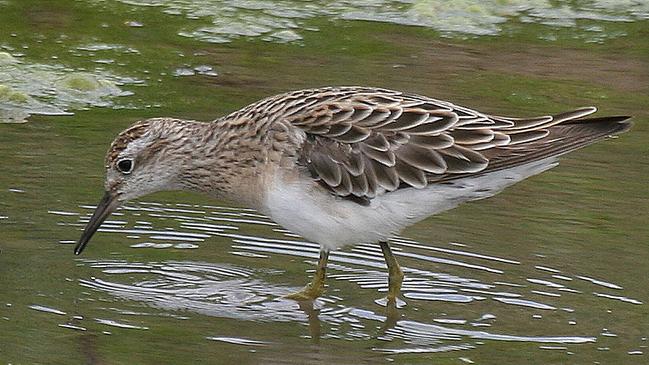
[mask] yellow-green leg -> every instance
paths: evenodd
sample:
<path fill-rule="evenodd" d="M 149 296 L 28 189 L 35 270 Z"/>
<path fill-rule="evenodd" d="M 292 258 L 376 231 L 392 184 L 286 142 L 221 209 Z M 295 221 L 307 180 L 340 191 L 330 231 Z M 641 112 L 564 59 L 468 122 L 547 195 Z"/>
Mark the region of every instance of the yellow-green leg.
<path fill-rule="evenodd" d="M 319 261 L 312 281 L 301 290 L 293 294 L 286 295 L 286 298 L 298 301 L 304 301 L 313 300 L 321 296 L 325 291 L 324 285 L 326 273 L 326 267 L 329 255 L 329 251 L 320 251 Z"/>
<path fill-rule="evenodd" d="M 388 292 L 386 298 L 387 302 L 386 305 L 399 307 L 406 304 L 399 299 L 399 295 L 404 277 L 404 274 L 396 258 L 390 248 L 388 242 L 380 242 L 380 246 L 388 269 Z"/>

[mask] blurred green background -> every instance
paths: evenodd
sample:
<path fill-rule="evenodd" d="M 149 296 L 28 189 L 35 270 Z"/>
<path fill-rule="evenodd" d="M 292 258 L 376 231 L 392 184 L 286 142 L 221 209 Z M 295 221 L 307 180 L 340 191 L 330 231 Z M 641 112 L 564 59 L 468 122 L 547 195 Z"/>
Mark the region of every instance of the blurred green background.
<path fill-rule="evenodd" d="M 648 340 L 649 216 L 647 182 L 649 175 L 649 1 L 305 1 L 57 0 L 5 0 L 0 2 L 0 345 L 1 363 L 175 364 L 180 363 L 394 363 L 485 364 L 522 363 L 646 363 Z M 136 120 L 160 115 L 209 121 L 263 97 L 290 90 L 328 85 L 367 85 L 397 89 L 444 99 L 492 114 L 532 116 L 595 104 L 602 114 L 633 114 L 635 126 L 629 133 L 566 156 L 559 167 L 521 183 L 488 200 L 468 204 L 408 228 L 393 246 L 406 271 L 405 306 L 396 322 L 385 321 L 383 309 L 372 302 L 384 294 L 386 276 L 378 249 L 370 246 L 351 247 L 332 255 L 328 293 L 313 310 L 276 298 L 305 284 L 318 248 L 288 234 L 256 213 L 187 193 L 161 193 L 131 203 L 110 219 L 81 258 L 72 255 L 72 244 L 102 193 L 104 153 L 115 135 Z"/>

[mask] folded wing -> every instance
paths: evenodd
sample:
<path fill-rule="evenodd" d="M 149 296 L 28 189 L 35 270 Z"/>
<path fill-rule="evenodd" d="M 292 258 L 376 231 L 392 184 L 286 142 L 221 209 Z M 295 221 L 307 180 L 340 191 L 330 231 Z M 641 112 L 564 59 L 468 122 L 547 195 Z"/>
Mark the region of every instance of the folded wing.
<path fill-rule="evenodd" d="M 443 101 L 381 89 L 323 89 L 320 101 L 311 102 L 306 108 L 294 108 L 285 120 L 306 132 L 307 138 L 299 153 L 299 160 L 320 183 L 336 195 L 366 202 L 380 194 L 407 187 L 422 188 L 434 183 L 515 166 L 547 157 L 561 154 L 591 143 L 602 138 L 628 129 L 627 117 L 583 118 L 597 111 L 593 106 L 556 115 L 527 118 L 513 118 L 488 115 Z"/>

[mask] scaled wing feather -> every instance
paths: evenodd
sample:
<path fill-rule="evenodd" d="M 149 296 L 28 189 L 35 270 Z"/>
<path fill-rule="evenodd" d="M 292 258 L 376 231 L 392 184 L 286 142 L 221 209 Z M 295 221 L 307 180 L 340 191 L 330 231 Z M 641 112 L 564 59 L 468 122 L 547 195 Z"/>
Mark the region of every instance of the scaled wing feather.
<path fill-rule="evenodd" d="M 305 90 L 263 101 L 264 105 L 251 106 L 247 113 L 258 112 L 262 107 L 275 113 L 268 120 L 281 120 L 304 132 L 307 137 L 296 152 L 299 161 L 321 185 L 337 196 L 368 199 L 402 188 L 424 188 L 430 184 L 517 165 L 557 152 L 544 144 L 547 138 L 561 139 L 551 130 L 559 124 L 576 120 L 595 112 L 595 108 L 589 107 L 555 115 L 529 118 L 514 118 L 488 115 L 444 101 L 382 89 L 354 87 L 343 87 Z"/>

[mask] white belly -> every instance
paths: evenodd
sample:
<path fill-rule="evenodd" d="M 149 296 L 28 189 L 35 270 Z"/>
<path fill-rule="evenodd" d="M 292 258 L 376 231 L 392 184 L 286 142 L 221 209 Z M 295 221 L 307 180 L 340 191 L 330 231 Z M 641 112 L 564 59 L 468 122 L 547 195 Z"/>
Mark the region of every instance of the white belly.
<path fill-rule="evenodd" d="M 383 194 L 372 199 L 369 206 L 364 206 L 348 200 L 334 197 L 309 179 L 288 183 L 280 175 L 276 176 L 266 195 L 264 212 L 279 224 L 309 240 L 320 244 L 323 249 L 332 250 L 349 244 L 370 243 L 387 240 L 406 227 L 427 217 L 453 208 L 465 201 L 480 199 L 494 195 L 506 187 L 533 175 L 540 173 L 556 165 L 555 159 L 547 159 L 505 170 L 497 171 L 474 177 L 459 179 L 447 184 L 433 184 L 423 189 L 407 188 Z"/>

